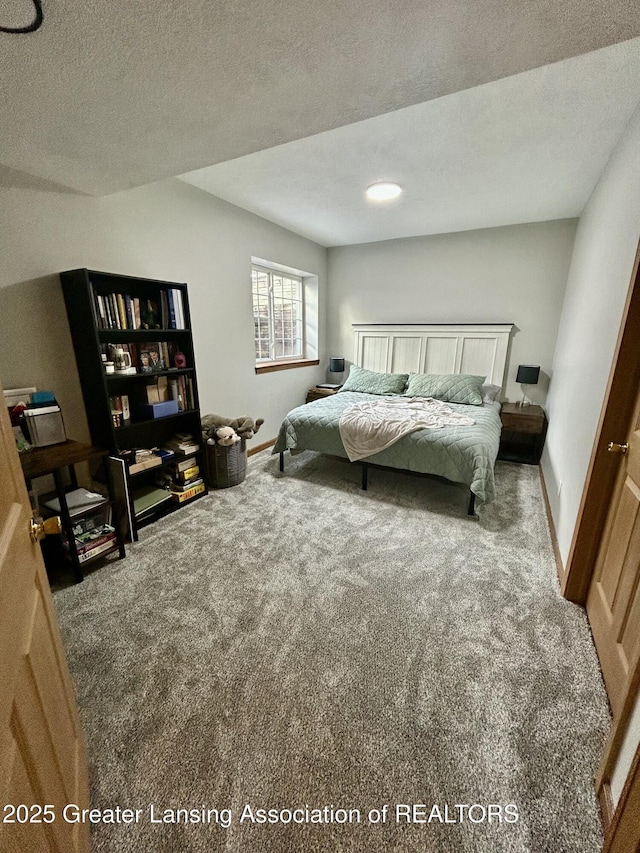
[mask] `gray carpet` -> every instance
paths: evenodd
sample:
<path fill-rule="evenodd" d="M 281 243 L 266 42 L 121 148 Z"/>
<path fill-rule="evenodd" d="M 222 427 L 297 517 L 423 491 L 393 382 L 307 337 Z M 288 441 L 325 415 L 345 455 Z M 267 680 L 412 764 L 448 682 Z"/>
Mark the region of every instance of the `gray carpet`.
<path fill-rule="evenodd" d="M 497 463 L 497 502 L 479 510 L 479 522 L 466 517 L 466 489 L 436 480 L 372 469 L 368 493 L 360 492 L 358 466 L 308 453 L 289 459 L 284 476 L 277 471 L 277 459 L 265 452 L 251 458 L 245 483 L 216 493 L 144 531 L 125 559 L 96 570 L 80 585 L 58 590 L 55 597 L 89 746 L 93 805 L 142 809 L 137 823 L 93 827 L 94 851 L 279 851 L 433 851 L 437 853 L 596 853 L 603 841 L 592 780 L 609 726 L 608 707 L 584 611 L 560 598 L 537 468 Z M 150 804 L 158 820 L 166 810 L 213 808 L 207 823 L 151 823 Z M 245 807 L 275 810 L 275 823 L 253 822 Z M 518 822 L 505 822 L 507 803 L 517 807 Z M 409 825 L 397 805 L 417 806 Z M 287 809 L 306 808 L 290 824 Z"/>

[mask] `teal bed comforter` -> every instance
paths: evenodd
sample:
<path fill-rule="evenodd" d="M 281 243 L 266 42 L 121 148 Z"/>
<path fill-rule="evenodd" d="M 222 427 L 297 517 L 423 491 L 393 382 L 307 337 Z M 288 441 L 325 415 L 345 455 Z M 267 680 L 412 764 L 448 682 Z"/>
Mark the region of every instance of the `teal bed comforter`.
<path fill-rule="evenodd" d="M 477 498 L 485 502 L 493 501 L 495 495 L 494 466 L 498 451 L 501 427 L 498 407 L 491 404 L 477 406 L 449 403 L 451 409 L 472 417 L 475 421 L 474 425 L 444 427 L 439 429 L 421 429 L 403 437 L 389 448 L 364 459 L 373 464 L 441 476 L 451 481 L 466 484 Z M 347 458 L 339 433 L 340 415 L 347 406 L 357 402 L 379 399 L 376 395 L 344 391 L 291 410 L 282 423 L 273 453 L 279 453 L 288 450 L 292 453 L 310 450 Z"/>

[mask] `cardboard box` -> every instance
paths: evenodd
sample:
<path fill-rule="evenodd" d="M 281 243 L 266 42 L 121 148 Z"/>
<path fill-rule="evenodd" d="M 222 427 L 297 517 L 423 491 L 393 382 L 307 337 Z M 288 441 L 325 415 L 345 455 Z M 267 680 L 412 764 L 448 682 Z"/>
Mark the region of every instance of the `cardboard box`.
<path fill-rule="evenodd" d="M 145 418 L 154 419 L 164 417 L 178 413 L 178 405 L 176 400 L 169 400 L 167 401 L 142 405 L 142 414 Z"/>
<path fill-rule="evenodd" d="M 169 390 L 168 381 L 166 376 L 157 377 L 157 381 L 153 384 L 146 387 L 147 402 L 151 404 L 163 402 L 172 399 Z"/>

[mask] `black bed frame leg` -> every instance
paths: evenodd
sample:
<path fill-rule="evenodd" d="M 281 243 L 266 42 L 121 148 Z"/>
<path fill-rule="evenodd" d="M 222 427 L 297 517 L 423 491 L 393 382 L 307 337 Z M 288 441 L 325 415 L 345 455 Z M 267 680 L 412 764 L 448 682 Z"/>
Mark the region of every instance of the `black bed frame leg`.
<path fill-rule="evenodd" d="M 368 463 L 362 461 L 362 487 L 361 485 L 362 490 L 367 490 L 368 480 Z"/>
<path fill-rule="evenodd" d="M 282 473 L 284 470 L 284 452 L 280 452 L 279 455 L 279 469 Z"/>
<path fill-rule="evenodd" d="M 474 509 L 475 511 L 475 495 L 474 493 L 470 491 L 470 497 L 468 509 L 468 515 L 470 516 L 474 516 L 475 514 Z"/>

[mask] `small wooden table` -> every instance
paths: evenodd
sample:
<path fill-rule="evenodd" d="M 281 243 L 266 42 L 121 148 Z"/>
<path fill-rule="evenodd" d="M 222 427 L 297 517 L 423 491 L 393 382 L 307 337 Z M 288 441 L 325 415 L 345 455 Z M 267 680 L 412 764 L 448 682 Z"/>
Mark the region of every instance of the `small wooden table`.
<path fill-rule="evenodd" d="M 72 488 L 77 490 L 78 484 L 74 464 L 102 457 L 109 498 L 112 503 L 114 498 L 110 473 L 106 464 L 107 451 L 85 443 L 69 440 L 63 443 L 32 449 L 20 454 L 20 460 L 27 487 L 31 489 L 31 480 L 48 475 L 53 476 L 57 496 L 60 502 L 60 511 L 62 527 L 69 541 L 69 553 L 74 569 L 76 582 L 82 581 L 83 573 L 76 549 L 72 546 L 74 541 L 73 523 L 66 500 L 66 491 L 62 475 L 63 468 L 68 468 Z M 118 526 L 115 524 L 117 545 L 121 559 L 125 557 L 124 541 Z"/>
<path fill-rule="evenodd" d="M 503 403 L 501 410 L 502 432 L 498 457 L 502 460 L 531 464 L 539 463 L 545 439 L 548 423 L 544 410 L 540 406 L 531 404 L 524 407 L 516 403 Z"/>
<path fill-rule="evenodd" d="M 326 388 L 315 386 L 307 391 L 306 404 L 322 398 L 333 395 L 338 391 L 341 386 L 337 386 L 332 388 Z"/>

